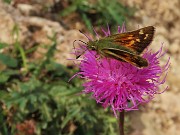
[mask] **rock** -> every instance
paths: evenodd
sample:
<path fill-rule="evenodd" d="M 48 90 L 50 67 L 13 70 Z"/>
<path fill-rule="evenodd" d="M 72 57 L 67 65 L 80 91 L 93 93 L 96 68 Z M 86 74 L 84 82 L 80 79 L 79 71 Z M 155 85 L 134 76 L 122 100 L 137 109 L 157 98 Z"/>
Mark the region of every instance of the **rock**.
<path fill-rule="evenodd" d="M 177 41 L 173 42 L 170 46 L 169 51 L 173 54 L 180 52 L 180 43 L 179 45 L 180 42 L 177 38 Z"/>
<path fill-rule="evenodd" d="M 17 7 L 22 14 L 26 16 L 33 15 L 33 14 L 37 14 L 40 10 L 37 6 L 33 6 L 28 4 L 18 4 Z"/>
<path fill-rule="evenodd" d="M 10 44 L 12 44 L 13 41 L 12 36 L 12 30 L 15 25 L 15 23 L 13 19 L 9 13 L 2 8 L 4 8 L 2 4 L 0 4 L 0 10 L 1 8 L 0 13 L 0 41 L 3 42 Z"/>

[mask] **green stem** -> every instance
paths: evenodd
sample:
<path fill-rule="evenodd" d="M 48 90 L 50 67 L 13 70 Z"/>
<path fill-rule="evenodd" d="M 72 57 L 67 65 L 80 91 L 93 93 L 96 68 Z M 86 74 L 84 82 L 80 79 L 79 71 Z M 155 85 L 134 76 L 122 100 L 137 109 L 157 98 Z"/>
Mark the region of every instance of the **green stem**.
<path fill-rule="evenodd" d="M 22 58 L 23 67 L 26 71 L 27 69 L 27 62 L 26 55 L 24 50 L 21 46 L 19 42 L 19 28 L 17 24 L 16 23 L 12 31 L 12 34 L 14 38 L 15 42 L 15 46 L 18 50 L 20 53 L 21 58 Z"/>
<path fill-rule="evenodd" d="M 119 131 L 120 135 L 124 135 L 124 109 L 123 111 L 119 113 Z"/>
<path fill-rule="evenodd" d="M 23 65 L 23 66 L 27 71 L 27 64 L 25 52 L 23 48 L 21 47 L 19 42 L 17 40 L 16 43 L 15 43 L 20 53 L 22 59 Z"/>

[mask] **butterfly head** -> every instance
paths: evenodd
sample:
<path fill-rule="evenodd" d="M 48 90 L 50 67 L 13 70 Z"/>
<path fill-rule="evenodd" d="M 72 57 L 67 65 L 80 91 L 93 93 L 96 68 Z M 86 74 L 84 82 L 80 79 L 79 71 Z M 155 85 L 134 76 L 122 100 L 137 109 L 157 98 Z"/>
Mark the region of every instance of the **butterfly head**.
<path fill-rule="evenodd" d="M 89 41 L 87 44 L 87 48 L 90 50 L 97 50 L 98 42 L 99 41 Z"/>

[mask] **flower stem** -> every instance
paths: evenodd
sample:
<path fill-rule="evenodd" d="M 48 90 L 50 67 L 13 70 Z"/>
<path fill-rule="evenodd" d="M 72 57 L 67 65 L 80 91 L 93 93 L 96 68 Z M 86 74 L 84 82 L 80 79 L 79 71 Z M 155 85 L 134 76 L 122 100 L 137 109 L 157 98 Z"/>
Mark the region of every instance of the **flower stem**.
<path fill-rule="evenodd" d="M 118 121 L 119 125 L 119 131 L 120 135 L 124 135 L 124 109 L 123 111 L 119 113 L 119 123 Z"/>

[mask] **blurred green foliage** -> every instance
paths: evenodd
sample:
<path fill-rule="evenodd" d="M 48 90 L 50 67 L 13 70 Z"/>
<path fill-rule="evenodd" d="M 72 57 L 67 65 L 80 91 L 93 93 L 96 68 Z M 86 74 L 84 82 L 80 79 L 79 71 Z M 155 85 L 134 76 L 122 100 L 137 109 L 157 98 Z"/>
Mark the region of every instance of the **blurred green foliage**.
<path fill-rule="evenodd" d="M 5 43 L 0 43 L 0 65 L 1 63 L 0 75 L 0 135 L 12 135 L 19 134 L 17 126 L 29 120 L 34 120 L 35 134 L 40 135 L 50 135 L 48 134 L 57 135 L 81 135 L 79 134 L 88 135 L 93 135 L 98 134 L 107 135 L 112 134 L 110 135 L 116 134 L 116 119 L 111 112 L 111 116 L 108 109 L 104 110 L 101 106 L 98 106 L 94 100 L 90 99 L 86 96 L 79 93 L 83 90 L 82 85 L 81 87 L 82 81 L 79 79 L 73 79 L 69 84 L 68 80 L 76 72 L 74 69 L 66 67 L 62 65 L 55 62 L 53 58 L 54 54 L 56 51 L 56 36 L 50 37 L 52 43 L 48 48 L 46 55 L 42 59 L 31 62 L 27 60 L 28 58 L 26 57 L 30 51 L 25 51 L 18 41 L 17 27 L 12 31 L 16 36 L 14 47 Z M 12 54 L 7 52 L 9 51 L 5 51 L 7 53 L 3 53 L 2 52 L 10 47 L 13 48 Z M 28 134 L 21 131 L 21 135 Z M 25 128 L 29 128 L 28 126 Z"/>
<path fill-rule="evenodd" d="M 70 4 L 70 6 L 69 6 L 63 10 L 60 14 L 62 15 L 60 16 L 65 16 L 69 15 L 74 12 L 76 12 L 79 14 L 89 30 L 92 32 L 92 26 L 103 25 L 107 23 L 109 23 L 109 25 L 122 25 L 123 22 L 127 20 L 128 17 L 132 16 L 135 10 L 134 8 L 130 8 L 123 5 L 117 0 L 99 0 L 95 1 L 91 0 L 68 0 L 68 1 Z"/>
<path fill-rule="evenodd" d="M 11 3 L 12 0 L 2 0 L 7 3 Z"/>

